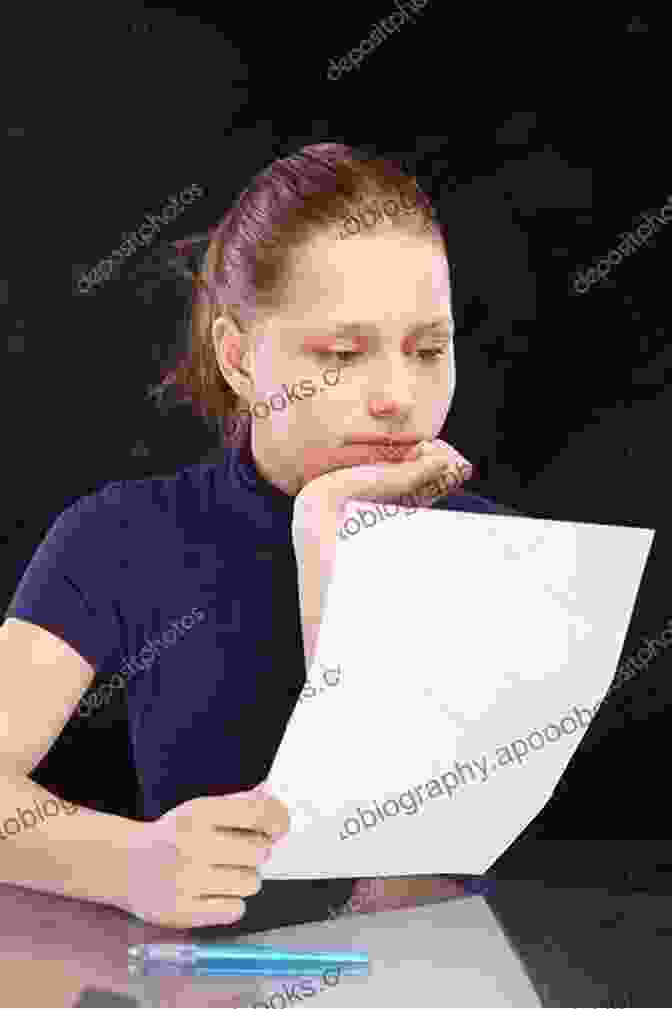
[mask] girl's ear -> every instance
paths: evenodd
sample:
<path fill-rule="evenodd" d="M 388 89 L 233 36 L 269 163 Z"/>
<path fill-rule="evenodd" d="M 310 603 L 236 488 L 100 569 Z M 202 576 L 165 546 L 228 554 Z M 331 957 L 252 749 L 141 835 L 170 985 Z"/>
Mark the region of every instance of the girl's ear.
<path fill-rule="evenodd" d="M 239 396 L 250 396 L 252 391 L 250 368 L 250 356 L 246 339 L 233 319 L 229 314 L 222 314 L 212 323 L 211 337 L 218 365 L 223 376 Z"/>

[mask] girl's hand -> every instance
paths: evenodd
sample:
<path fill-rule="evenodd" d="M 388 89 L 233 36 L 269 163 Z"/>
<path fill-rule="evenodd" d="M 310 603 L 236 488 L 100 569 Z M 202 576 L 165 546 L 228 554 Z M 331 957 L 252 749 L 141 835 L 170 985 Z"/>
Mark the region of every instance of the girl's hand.
<path fill-rule="evenodd" d="M 321 450 L 305 460 L 303 486 L 295 498 L 292 522 L 292 536 L 297 562 L 301 619 L 306 667 L 309 672 L 315 656 L 317 641 L 332 573 L 338 536 L 348 501 L 352 499 L 416 506 L 418 502 L 426 504 L 446 493 L 452 484 L 471 478 L 473 470 L 467 460 L 451 446 L 438 440 L 431 443 L 421 442 L 411 446 L 352 445 L 329 451 Z M 448 485 L 441 486 L 442 479 L 448 479 Z"/>
<path fill-rule="evenodd" d="M 138 823 L 128 848 L 129 877 L 126 892 L 117 906 L 152 925 L 181 929 L 234 923 L 245 915 L 245 898 L 257 894 L 263 885 L 258 868 L 270 855 L 275 842 L 289 831 L 290 820 L 286 805 L 271 795 L 263 784 L 249 791 L 223 796 L 206 796 L 184 801 L 152 822 Z"/>
<path fill-rule="evenodd" d="M 431 442 L 423 441 L 410 448 L 404 446 L 352 445 L 329 451 L 324 450 L 311 456 L 304 466 L 304 485 L 295 500 L 295 511 L 328 509 L 332 514 L 341 514 L 350 499 L 406 505 L 428 504 L 454 489 L 473 476 L 473 467 L 455 448 L 437 438 Z"/>

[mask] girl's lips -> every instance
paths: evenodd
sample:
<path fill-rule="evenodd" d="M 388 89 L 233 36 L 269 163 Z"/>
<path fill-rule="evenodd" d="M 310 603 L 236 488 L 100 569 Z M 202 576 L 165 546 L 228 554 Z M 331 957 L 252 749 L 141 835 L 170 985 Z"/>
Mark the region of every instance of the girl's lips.
<path fill-rule="evenodd" d="M 367 443 L 366 447 L 370 452 L 374 458 L 378 458 L 385 461 L 396 462 L 401 462 L 409 452 L 413 446 L 409 444 L 389 444 Z"/>

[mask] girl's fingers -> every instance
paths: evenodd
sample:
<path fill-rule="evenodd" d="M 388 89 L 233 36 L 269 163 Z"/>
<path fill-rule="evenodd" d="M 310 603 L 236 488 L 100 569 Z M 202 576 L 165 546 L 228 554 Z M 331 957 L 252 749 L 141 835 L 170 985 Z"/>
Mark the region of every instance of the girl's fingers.
<path fill-rule="evenodd" d="M 410 448 L 404 457 L 404 461 L 407 462 L 416 460 L 427 454 L 428 449 L 432 443 L 426 441 L 422 441 Z"/>
<path fill-rule="evenodd" d="M 372 501 L 396 501 L 400 496 L 413 499 L 414 505 L 428 505 L 448 493 L 459 493 L 461 485 L 473 475 L 473 468 L 467 459 L 451 446 L 437 439 L 433 441 L 424 441 L 412 446 L 352 445 L 329 449 L 313 449 L 304 456 L 304 488 L 315 479 L 312 495 L 317 502 L 322 501 L 322 505 L 340 513 L 346 501 L 356 499 Z M 312 494 L 309 490 L 306 504 Z"/>
<path fill-rule="evenodd" d="M 467 459 L 452 446 L 440 440 L 422 441 L 406 450 L 403 446 L 376 446 L 357 444 L 330 449 L 320 448 L 306 450 L 304 454 L 304 485 L 320 475 L 333 471 L 357 466 L 418 461 L 422 458 L 444 455 L 447 465 L 454 466 L 459 463 L 463 466 L 466 480 L 472 475 L 473 468 Z"/>
<path fill-rule="evenodd" d="M 470 479 L 474 471 L 472 464 L 458 451 L 451 445 L 438 439 L 432 441 L 423 441 L 413 447 L 405 457 L 405 461 L 411 461 L 418 458 L 435 455 L 444 456 L 448 468 L 460 467 L 458 471 L 462 473 L 464 479 Z"/>

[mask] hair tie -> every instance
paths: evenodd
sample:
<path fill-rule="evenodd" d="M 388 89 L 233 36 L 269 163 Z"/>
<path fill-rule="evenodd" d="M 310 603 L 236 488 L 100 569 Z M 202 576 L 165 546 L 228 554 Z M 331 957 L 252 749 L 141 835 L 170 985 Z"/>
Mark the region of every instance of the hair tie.
<path fill-rule="evenodd" d="M 205 251 L 210 242 L 217 231 L 216 227 L 205 234 L 176 240 L 171 243 L 173 247 L 179 255 L 186 258 L 198 251 Z"/>

